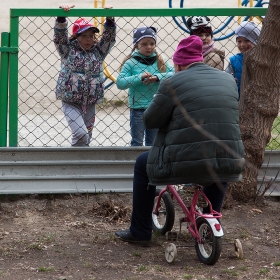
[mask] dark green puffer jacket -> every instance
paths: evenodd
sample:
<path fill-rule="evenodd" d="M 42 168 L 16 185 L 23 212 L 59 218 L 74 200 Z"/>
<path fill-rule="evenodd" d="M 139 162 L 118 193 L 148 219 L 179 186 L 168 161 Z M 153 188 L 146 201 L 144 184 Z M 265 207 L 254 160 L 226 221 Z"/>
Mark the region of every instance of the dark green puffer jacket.
<path fill-rule="evenodd" d="M 239 123 L 238 98 L 237 86 L 233 77 L 229 74 L 211 67 L 202 63 L 192 65 L 189 69 L 177 73 L 160 83 L 158 91 L 149 107 L 144 114 L 144 122 L 147 128 L 160 128 L 148 156 L 147 172 L 151 183 L 156 184 L 211 183 L 219 179 L 223 182 L 233 182 L 241 179 L 241 173 L 244 167 L 244 149 L 240 134 Z M 194 128 L 192 124 L 186 118 L 186 113 L 197 123 L 198 129 Z M 201 128 L 206 134 L 201 133 Z"/>

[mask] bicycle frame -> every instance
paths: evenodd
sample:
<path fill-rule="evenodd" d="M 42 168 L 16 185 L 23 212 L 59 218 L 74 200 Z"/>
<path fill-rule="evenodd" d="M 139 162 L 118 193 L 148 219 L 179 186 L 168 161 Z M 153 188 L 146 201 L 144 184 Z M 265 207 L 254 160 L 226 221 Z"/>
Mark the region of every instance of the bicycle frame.
<path fill-rule="evenodd" d="M 197 241 L 199 243 L 203 243 L 197 229 L 196 219 L 200 217 L 207 219 L 209 223 L 213 229 L 215 236 L 222 236 L 223 232 L 220 223 L 214 221 L 218 218 L 222 218 L 222 214 L 212 209 L 212 206 L 209 200 L 203 192 L 201 185 L 195 185 L 195 191 L 193 197 L 191 201 L 191 206 L 188 208 L 183 201 L 174 186 L 175 185 L 168 185 L 160 191 L 154 212 L 152 212 L 158 216 L 161 198 L 164 192 L 168 191 L 171 195 L 172 199 L 177 201 L 185 215 L 185 217 L 180 221 L 184 222 L 188 222 L 188 229 L 192 235 Z M 206 214 L 203 214 L 198 207 L 197 203 L 199 195 L 203 196 L 203 197 L 209 206 L 210 213 Z"/>

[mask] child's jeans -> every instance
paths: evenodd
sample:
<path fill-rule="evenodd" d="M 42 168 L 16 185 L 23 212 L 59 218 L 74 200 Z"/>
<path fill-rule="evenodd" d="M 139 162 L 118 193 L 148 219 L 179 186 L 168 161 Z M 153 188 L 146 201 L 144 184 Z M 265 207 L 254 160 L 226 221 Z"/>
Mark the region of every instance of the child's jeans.
<path fill-rule="evenodd" d="M 94 125 L 95 119 L 95 104 L 89 105 L 85 107 L 86 111 L 83 110 L 81 105 L 73 103 L 63 102 L 62 100 L 62 109 L 72 132 L 72 141 L 71 146 L 89 146 L 92 134 L 92 130 Z"/>
<path fill-rule="evenodd" d="M 152 146 L 155 136 L 157 132 L 157 129 L 146 129 L 146 128 L 143 121 L 143 114 L 145 110 L 146 109 L 130 109 L 130 131 L 132 139 L 131 142 L 131 146 L 143 146 L 144 135 L 145 137 L 145 146 Z"/>

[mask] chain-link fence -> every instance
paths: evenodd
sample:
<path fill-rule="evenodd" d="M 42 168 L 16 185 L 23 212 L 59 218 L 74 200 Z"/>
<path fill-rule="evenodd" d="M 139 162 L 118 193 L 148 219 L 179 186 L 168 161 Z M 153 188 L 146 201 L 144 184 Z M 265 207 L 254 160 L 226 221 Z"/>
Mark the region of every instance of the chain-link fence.
<path fill-rule="evenodd" d="M 24 147 L 31 146 L 70 146 L 71 138 L 71 133 L 61 108 L 61 101 L 56 100 L 55 90 L 58 74 L 60 70 L 60 58 L 55 48 L 53 40 L 55 16 L 32 16 L 19 16 L 18 43 L 19 48 L 18 59 L 18 146 Z M 128 96 L 126 90 L 119 90 L 114 82 L 119 74 L 118 70 L 123 60 L 132 50 L 132 35 L 135 28 L 143 26 L 153 26 L 157 28 L 157 52 L 167 58 L 169 64 L 173 66 L 172 57 L 175 49 L 182 38 L 189 36 L 186 21 L 189 15 L 206 15 L 206 11 L 201 9 L 193 10 L 188 16 L 188 9 L 185 16 L 181 17 L 182 9 L 175 9 L 171 17 L 169 9 L 163 9 L 156 12 L 145 10 L 141 16 L 134 16 L 132 11 L 120 12 L 123 10 L 109 11 L 115 17 L 117 28 L 117 34 L 116 43 L 105 60 L 107 67 L 105 73 L 105 98 L 103 103 L 97 105 L 95 124 L 93 128 L 91 146 L 129 146 L 131 138 L 130 133 L 130 110 L 128 106 Z M 234 31 L 242 20 L 247 20 L 248 16 L 238 16 L 237 9 L 221 9 L 217 12 L 218 16 L 210 16 L 216 12 L 210 9 L 208 15 L 214 32 L 215 48 L 225 51 L 225 68 L 227 65 L 230 57 L 238 52 L 234 35 Z M 89 11 L 80 10 L 79 14 L 77 9 L 73 17 L 73 10 L 69 12 L 68 22 L 69 36 L 71 32 L 73 22 L 79 17 L 85 17 L 96 24 L 102 29 L 100 23 L 104 21 L 104 17 L 88 17 Z M 259 16 L 249 18 L 261 27 L 261 18 L 265 13 L 265 9 L 259 9 Z M 272 149 L 278 148 L 278 133 L 273 132 L 274 142 Z M 131 14 L 132 16 L 118 16 L 121 14 Z M 253 9 L 249 9 L 250 15 L 254 14 Z M 56 15 L 61 15 L 62 11 L 58 11 Z M 142 12 L 138 10 L 136 14 Z M 156 16 L 152 16 L 153 12 Z"/>

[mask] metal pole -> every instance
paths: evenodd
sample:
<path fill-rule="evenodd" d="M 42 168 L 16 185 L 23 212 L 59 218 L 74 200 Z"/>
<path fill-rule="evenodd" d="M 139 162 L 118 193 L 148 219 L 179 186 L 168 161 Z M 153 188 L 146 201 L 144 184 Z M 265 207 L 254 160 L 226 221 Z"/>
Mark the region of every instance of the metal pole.
<path fill-rule="evenodd" d="M 0 69 L 0 123 L 0 147 L 6 147 L 7 143 L 7 132 L 8 100 L 8 83 L 9 61 L 9 56 L 8 52 L 3 51 L 5 52 L 1 52 Z M 1 47 L 9 47 L 9 34 L 8 32 L 5 32 L 1 33 Z"/>
<path fill-rule="evenodd" d="M 18 143 L 18 51 L 14 51 L 10 53 L 10 71 L 9 75 L 10 79 L 9 88 L 9 147 L 16 147 Z M 18 50 L 19 23 L 19 17 L 15 16 L 10 16 L 10 47 L 14 47 Z"/>
<path fill-rule="evenodd" d="M 238 7 L 242 7 L 242 5 L 241 0 L 238 0 Z M 242 23 L 241 22 L 241 18 L 242 17 L 238 16 L 238 24 Z"/>

